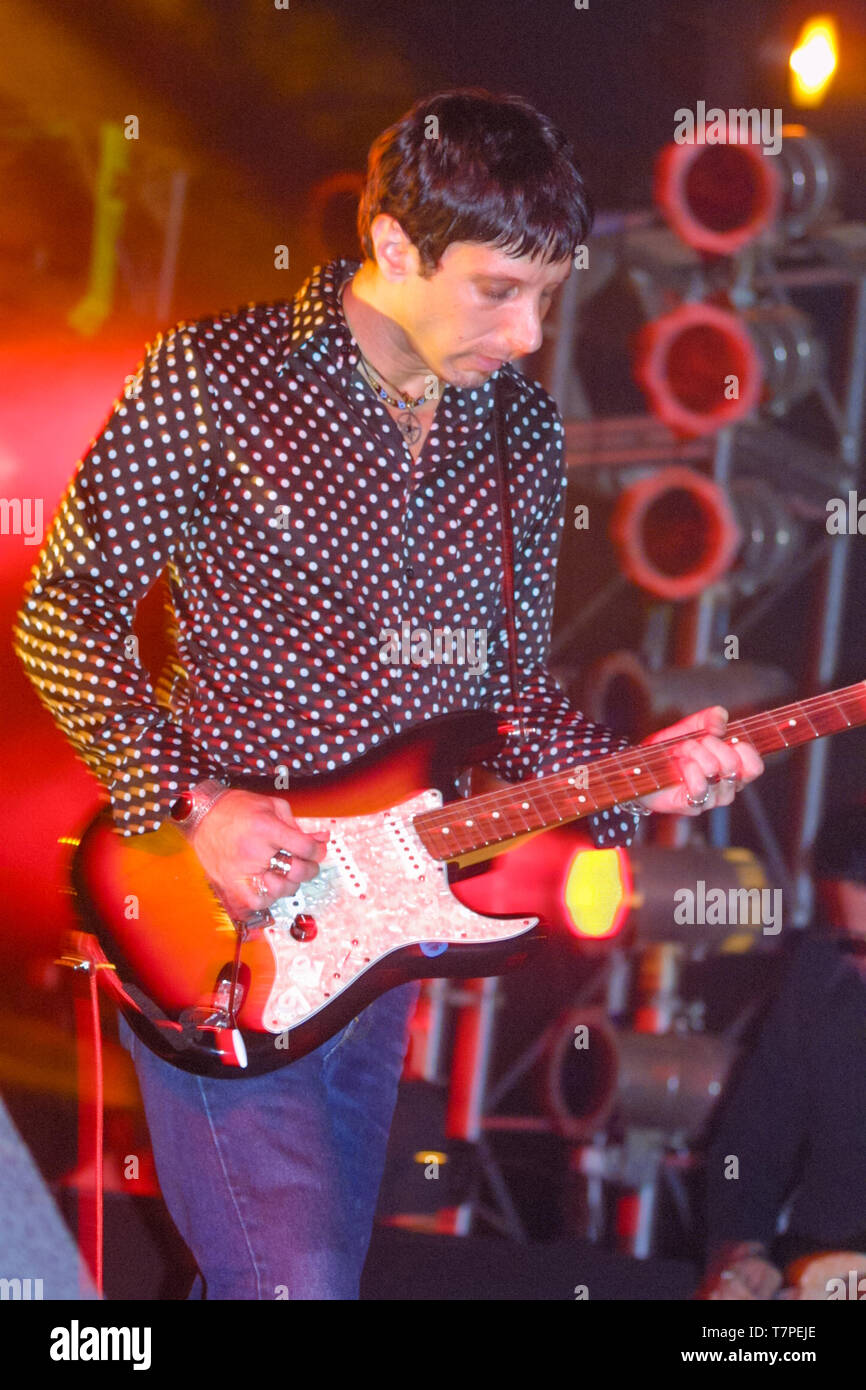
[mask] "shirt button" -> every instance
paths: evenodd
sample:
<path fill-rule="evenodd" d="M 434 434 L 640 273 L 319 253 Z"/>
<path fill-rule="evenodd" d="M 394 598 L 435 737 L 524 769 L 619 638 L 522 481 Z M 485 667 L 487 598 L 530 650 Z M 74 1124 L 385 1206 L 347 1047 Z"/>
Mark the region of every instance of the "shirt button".
<path fill-rule="evenodd" d="M 404 570 L 403 575 L 405 580 L 411 580 L 414 576 L 414 567 L 408 565 Z"/>

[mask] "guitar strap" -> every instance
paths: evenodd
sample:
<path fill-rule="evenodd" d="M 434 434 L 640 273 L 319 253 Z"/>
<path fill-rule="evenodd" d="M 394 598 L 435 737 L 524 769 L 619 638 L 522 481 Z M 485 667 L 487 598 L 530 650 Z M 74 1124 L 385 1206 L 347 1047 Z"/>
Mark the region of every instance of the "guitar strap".
<path fill-rule="evenodd" d="M 523 715 L 519 705 L 519 685 L 517 663 L 517 644 L 514 599 L 514 570 L 510 483 L 508 470 L 507 435 L 505 420 L 505 393 L 502 381 L 495 381 L 494 386 L 494 404 L 493 415 L 494 453 L 497 472 L 503 559 L 503 586 L 506 614 L 508 666 L 512 700 L 521 737 L 523 736 Z"/>

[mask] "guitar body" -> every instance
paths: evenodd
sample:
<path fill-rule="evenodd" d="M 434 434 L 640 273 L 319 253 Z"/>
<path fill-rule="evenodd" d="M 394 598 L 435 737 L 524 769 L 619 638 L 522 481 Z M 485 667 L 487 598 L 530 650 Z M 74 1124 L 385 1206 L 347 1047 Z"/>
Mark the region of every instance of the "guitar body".
<path fill-rule="evenodd" d="M 150 834 L 121 837 L 105 811 L 88 826 L 73 857 L 71 882 L 87 932 L 79 933 L 70 964 L 85 958 L 95 963 L 133 1029 L 152 1050 L 185 1070 L 215 1076 L 257 1075 L 274 1070 L 318 1047 L 382 993 L 414 977 L 495 975 L 523 962 L 545 935 L 536 916 L 487 916 L 452 895 L 448 865 L 467 868 L 533 836 L 682 780 L 674 753 L 689 734 L 633 748 L 494 792 L 460 798 L 456 780 L 462 771 L 499 750 L 503 739 L 498 716 L 482 710 L 439 717 L 384 743 L 340 771 L 294 781 L 283 793 L 266 777 L 236 778 L 233 786 L 287 799 L 302 830 L 330 830 L 327 854 L 316 877 L 288 898 L 238 924 L 229 917 L 182 833 L 169 821 Z M 866 723 L 866 682 L 861 682 L 728 725 L 726 740 L 745 740 L 763 754 Z"/>
<path fill-rule="evenodd" d="M 232 785 L 287 798 L 302 830 L 329 829 L 328 852 L 316 877 L 245 926 L 232 921 L 212 889 L 192 848 L 171 821 L 148 835 L 121 836 L 104 810 L 87 826 L 72 860 L 72 881 L 80 915 L 99 945 L 88 952 L 105 968 L 104 977 L 134 1032 L 158 1055 L 188 1072 L 223 1077 L 258 1075 L 277 1069 L 317 1048 L 382 993 L 416 977 L 495 975 L 522 963 L 545 937 L 535 916 L 484 917 L 452 895 L 447 864 L 430 856 L 412 825 L 412 817 L 456 799 L 455 779 L 464 768 L 502 744 L 494 714 L 471 712 L 437 718 L 373 749 L 344 770 L 295 780 L 281 793 L 268 778 L 237 779 Z"/>

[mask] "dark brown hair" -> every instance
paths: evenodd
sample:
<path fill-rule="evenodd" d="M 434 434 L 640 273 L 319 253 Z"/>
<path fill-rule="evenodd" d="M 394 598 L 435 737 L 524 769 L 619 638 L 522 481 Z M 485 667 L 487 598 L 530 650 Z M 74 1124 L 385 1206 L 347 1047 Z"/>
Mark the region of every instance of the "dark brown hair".
<path fill-rule="evenodd" d="M 359 204 L 358 233 L 366 257 L 375 258 L 369 227 L 380 212 L 394 217 L 418 251 L 425 276 L 433 275 L 446 248 L 455 241 L 478 242 L 499 247 L 513 256 L 538 255 L 551 262 L 571 257 L 592 226 L 593 206 L 565 135 L 554 123 L 518 95 L 494 95 L 479 88 L 462 88 L 419 100 L 400 120 L 377 136 L 369 152 L 366 185 Z"/>

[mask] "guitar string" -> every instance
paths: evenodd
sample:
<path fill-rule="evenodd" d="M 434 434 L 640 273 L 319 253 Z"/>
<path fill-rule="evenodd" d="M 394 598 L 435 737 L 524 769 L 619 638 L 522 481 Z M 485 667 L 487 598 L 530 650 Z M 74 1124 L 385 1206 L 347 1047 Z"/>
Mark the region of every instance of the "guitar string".
<path fill-rule="evenodd" d="M 753 716 L 745 720 L 734 722 L 723 741 L 728 742 L 744 738 L 746 742 L 753 743 L 748 733 L 740 733 L 740 728 L 755 733 L 773 731 L 778 737 L 786 721 L 786 711 L 799 710 L 801 721 L 804 715 L 807 723 L 811 723 L 809 712 L 816 713 L 833 708 L 846 719 L 846 727 L 857 727 L 847 722 L 847 713 L 841 706 L 843 699 L 854 699 L 854 691 L 860 691 L 859 698 L 863 701 L 866 682 L 859 682 L 854 685 L 823 695 L 782 707 L 772 713 L 781 717 L 773 719 L 769 713 Z M 418 833 L 416 822 L 423 819 L 432 829 L 443 821 L 453 822 L 454 803 L 447 806 L 420 813 L 407 818 L 395 815 L 395 819 L 407 830 L 411 827 Z M 640 760 L 644 765 L 653 761 L 655 756 L 701 735 L 690 732 L 652 745 L 636 745 L 634 749 L 635 755 L 642 749 Z M 473 806 L 473 814 L 484 814 L 478 809 L 480 804 L 490 805 L 501 799 L 515 796 L 513 790 L 501 789 L 494 793 L 488 793 L 476 798 L 470 798 Z M 572 785 L 568 780 L 561 784 L 559 779 L 573 775 L 573 771 L 567 774 L 555 774 L 552 779 L 544 778 L 537 780 L 546 782 L 548 789 L 555 785 L 557 790 L 563 790 Z M 626 748 L 617 753 L 594 761 L 605 762 L 623 759 L 632 749 Z M 359 836 L 361 843 L 370 843 L 378 838 L 378 833 Z M 826 737 L 830 733 L 842 731 L 842 725 L 823 734 L 814 731 L 814 738 Z M 521 834 L 519 830 L 501 838 L 505 840 L 515 838 Z M 579 814 L 565 818 L 564 824 L 583 817 Z M 513 787 L 527 786 L 532 790 L 533 783 L 515 783 Z M 659 770 L 663 772 L 665 766 L 669 766 L 669 759 L 663 764 L 658 762 Z M 457 847 L 455 857 L 463 851 Z M 588 760 L 584 765 L 591 765 L 593 760 Z M 862 709 L 858 713 L 866 719 Z M 769 751 L 782 751 L 780 747 Z M 501 843 L 500 840 L 487 843 Z M 447 860 L 436 861 L 445 864 Z"/>
<path fill-rule="evenodd" d="M 633 745 L 598 759 L 590 759 L 575 765 L 576 767 L 625 759 L 630 754 L 640 754 L 644 763 L 652 762 L 654 754 L 702 736 L 701 732 L 691 732 L 652 744 Z M 728 742 L 736 738 L 752 743 L 745 730 L 757 733 L 771 730 L 777 734 L 787 721 L 770 719 L 769 714 L 760 714 L 731 724 L 722 741 Z M 838 698 L 822 695 L 814 698 L 814 703 L 808 701 L 808 708 L 815 714 L 832 706 L 838 707 Z M 806 701 L 779 708 L 774 714 L 787 715 L 788 711 L 797 709 L 806 714 L 805 722 L 810 723 L 805 707 Z M 549 785 L 558 780 L 570 776 L 574 769 L 566 773 L 559 773 L 540 779 Z M 485 798 L 513 794 L 506 789 L 501 789 L 496 792 L 483 794 L 472 800 L 476 802 Z M 844 697 L 854 690 L 861 690 L 866 682 L 834 692 L 836 697 Z M 822 734 L 815 732 L 814 737 L 823 737 L 830 733 L 843 731 L 840 727 Z M 527 781 L 512 786 L 534 786 L 535 782 Z M 866 699 L 866 691 L 861 691 L 861 698 Z M 856 727 L 847 722 L 845 727 Z M 841 710 L 846 720 L 848 714 Z"/>
<path fill-rule="evenodd" d="M 701 734 L 692 732 L 650 745 L 635 745 L 599 759 L 589 759 L 575 767 L 625 760 L 628 754 L 639 755 L 645 765 L 657 760 L 654 755 L 701 736 Z M 727 742 L 737 738 L 752 743 L 746 732 L 746 726 L 754 734 L 771 730 L 778 735 L 786 720 L 773 721 L 763 716 L 755 716 L 746 721 L 738 721 L 730 726 L 723 740 Z M 816 714 L 832 705 L 837 705 L 837 701 L 816 697 L 816 703 L 809 706 L 811 711 Z M 500 789 L 495 792 L 482 794 L 473 800 L 476 804 L 483 799 L 514 795 L 509 789 Z M 566 773 L 559 773 L 537 780 L 545 782 L 548 786 L 572 775 L 574 768 Z M 823 737 L 830 733 L 843 731 L 841 727 L 822 733 L 815 732 L 814 737 Z M 523 786 L 532 787 L 536 785 L 533 781 L 512 784 L 516 787 Z M 779 713 L 799 707 L 792 705 L 780 709 Z M 847 722 L 845 727 L 855 727 Z M 805 722 L 811 723 L 807 715 Z"/>
<path fill-rule="evenodd" d="M 840 709 L 840 700 L 854 698 L 854 692 L 858 692 L 861 702 L 866 696 L 866 681 L 781 707 L 775 711 L 749 717 L 745 720 L 733 722 L 723 741 L 727 742 L 731 738 L 745 738 L 750 744 L 752 740 L 737 730 L 747 727 L 754 732 L 779 732 L 779 722 L 771 718 L 771 714 L 783 715 L 786 711 L 798 709 L 802 712 L 805 706 L 815 714 L 834 708 L 847 719 L 845 711 Z M 502 788 L 470 798 L 474 813 L 484 815 L 484 808 L 491 807 L 495 809 L 503 802 L 507 805 L 513 804 L 513 799 L 520 788 L 526 788 L 528 792 L 538 792 L 538 782 L 546 782 L 545 794 L 554 782 L 557 791 L 570 789 L 572 785 L 567 779 L 574 774 L 574 768 L 568 772 L 556 774 L 551 777 L 511 784 L 511 788 Z M 593 762 L 605 762 L 612 758 L 620 759 L 630 752 L 641 752 L 641 760 L 643 764 L 653 761 L 653 756 L 701 736 L 695 732 L 676 736 L 652 745 L 637 745 L 601 759 L 591 759 L 574 767 L 591 766 Z M 400 825 L 407 829 L 412 828 L 419 835 L 416 822 L 424 820 L 426 828 L 435 829 L 446 823 L 453 824 L 459 803 L 449 803 L 403 818 L 392 811 Z M 561 823 L 582 819 L 594 813 L 591 807 L 564 818 Z M 527 832 L 533 827 L 525 827 L 503 836 L 501 840 L 489 841 L 484 844 L 499 843 Z M 376 841 L 378 831 L 358 836 L 361 845 Z M 859 725 L 846 724 L 823 734 L 815 733 L 815 739 Z M 668 763 L 667 759 L 657 765 L 662 772 Z M 455 848 L 456 855 L 472 851 Z M 783 746 L 769 751 L 782 751 Z M 554 823 L 546 828 L 556 828 Z"/>
<path fill-rule="evenodd" d="M 646 771 L 667 773 L 670 763 L 665 752 L 702 735 L 693 732 L 676 736 L 652 745 L 636 745 L 600 759 L 588 759 L 568 771 L 530 781 L 515 783 L 509 788 L 502 788 L 470 798 L 474 813 L 482 815 L 489 809 L 501 809 L 502 804 L 512 805 L 516 789 L 525 788 L 527 794 L 554 794 L 572 789 L 575 768 L 591 767 L 593 763 L 621 763 L 630 753 L 639 758 Z M 847 720 L 847 711 L 840 709 L 840 701 L 853 698 L 855 690 L 863 700 L 865 681 L 854 685 L 782 707 L 775 711 L 749 717 L 730 726 L 723 740 L 728 743 L 735 738 L 754 744 L 750 736 L 771 731 L 778 736 L 791 711 L 799 710 L 800 722 L 812 723 L 808 717 L 809 711 L 816 715 L 833 707 Z M 431 829 L 454 821 L 455 802 L 419 815 Z M 843 730 L 840 726 L 823 734 L 814 731 L 813 737 L 818 738 Z M 617 766 L 613 770 L 620 776 L 628 776 Z M 798 746 L 784 745 L 771 751 L 782 751 L 783 746 Z M 848 722 L 845 727 L 856 727 Z M 782 717 L 774 719 L 771 714 Z"/>

